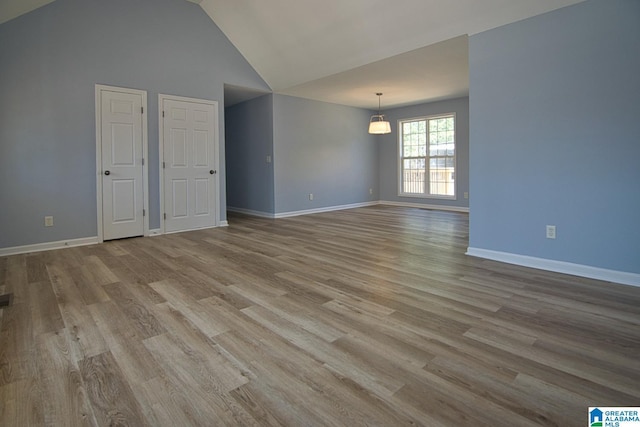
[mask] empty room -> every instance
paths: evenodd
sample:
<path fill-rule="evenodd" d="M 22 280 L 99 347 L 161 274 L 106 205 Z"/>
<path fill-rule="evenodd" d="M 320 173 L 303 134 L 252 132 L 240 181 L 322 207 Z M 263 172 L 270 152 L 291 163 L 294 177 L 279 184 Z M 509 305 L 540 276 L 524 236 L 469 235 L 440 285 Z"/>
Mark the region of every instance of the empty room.
<path fill-rule="evenodd" d="M 640 425 L 640 106 L 640 3 L 636 0 L 476 0 L 430 1 L 330 0 L 319 2 L 284 0 L 3 0 L 0 4 L 0 426 L 350 426 L 622 426 Z"/>

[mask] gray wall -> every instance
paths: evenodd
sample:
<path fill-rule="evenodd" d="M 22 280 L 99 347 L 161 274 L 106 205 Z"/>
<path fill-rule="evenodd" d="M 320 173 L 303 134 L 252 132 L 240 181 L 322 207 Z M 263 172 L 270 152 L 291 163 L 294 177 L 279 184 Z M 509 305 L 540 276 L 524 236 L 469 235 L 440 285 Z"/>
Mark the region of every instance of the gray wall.
<path fill-rule="evenodd" d="M 389 134 L 374 136 L 378 141 L 379 148 L 380 194 L 380 200 L 387 201 L 459 207 L 465 208 L 469 206 L 468 199 L 464 199 L 464 193 L 469 191 L 469 99 L 465 97 L 451 100 L 422 104 L 382 111 L 390 122 L 393 131 Z M 452 112 L 456 114 L 456 200 L 429 198 L 422 198 L 402 197 L 398 196 L 399 189 L 398 174 L 398 121 L 401 120 Z"/>
<path fill-rule="evenodd" d="M 222 219 L 226 219 L 225 188 L 223 83 L 265 90 L 270 89 L 199 6 L 183 0 L 112 0 L 106 1 L 58 0 L 42 8 L 0 25 L 0 248 L 76 238 L 96 236 L 95 104 L 94 87 L 96 83 L 148 90 L 150 205 L 150 228 L 159 227 L 159 196 L 157 94 L 162 93 L 214 100 L 219 102 L 221 181 L 220 190 Z M 44 215 L 54 215 L 55 227 L 43 228 Z"/>
<path fill-rule="evenodd" d="M 523 255 L 633 273 L 640 273 L 640 6 L 638 0 L 592 0 L 470 37 L 471 196 L 470 215 L 470 247 Z M 557 225 L 557 240 L 545 239 L 546 224 Z"/>
<path fill-rule="evenodd" d="M 227 199 L 228 208 L 238 208 L 270 214 L 274 214 L 274 175 L 273 164 L 266 161 L 267 156 L 273 157 L 273 95 L 266 95 L 229 107 L 225 109 L 226 131 Z"/>
<path fill-rule="evenodd" d="M 367 131 L 370 112 L 366 110 L 281 95 L 274 95 L 274 160 L 275 182 L 275 213 L 282 213 L 372 201 L 378 199 L 378 166 L 376 141 Z M 314 193 L 314 201 L 309 200 L 308 193 Z M 368 194 L 371 187 L 373 194 Z"/>

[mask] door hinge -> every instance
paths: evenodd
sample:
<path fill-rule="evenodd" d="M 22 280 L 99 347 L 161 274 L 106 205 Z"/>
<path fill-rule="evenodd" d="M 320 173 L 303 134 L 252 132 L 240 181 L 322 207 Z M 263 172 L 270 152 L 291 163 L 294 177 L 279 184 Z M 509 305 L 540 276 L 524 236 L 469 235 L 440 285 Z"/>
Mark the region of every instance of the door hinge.
<path fill-rule="evenodd" d="M 166 168 L 166 165 L 164 161 L 163 160 L 162 165 L 163 169 Z"/>
<path fill-rule="evenodd" d="M 143 217 L 146 216 L 146 211 L 147 210 L 143 209 Z"/>
<path fill-rule="evenodd" d="M 165 112 L 163 109 L 162 114 L 163 119 L 165 116 Z"/>
<path fill-rule="evenodd" d="M 140 159 L 142 160 L 142 166 L 144 166 L 145 162 L 144 158 Z"/>
<path fill-rule="evenodd" d="M 144 107 L 141 107 L 141 114 L 144 114 Z"/>
<path fill-rule="evenodd" d="M 166 213 L 164 213 L 163 216 L 164 220 L 166 220 Z"/>

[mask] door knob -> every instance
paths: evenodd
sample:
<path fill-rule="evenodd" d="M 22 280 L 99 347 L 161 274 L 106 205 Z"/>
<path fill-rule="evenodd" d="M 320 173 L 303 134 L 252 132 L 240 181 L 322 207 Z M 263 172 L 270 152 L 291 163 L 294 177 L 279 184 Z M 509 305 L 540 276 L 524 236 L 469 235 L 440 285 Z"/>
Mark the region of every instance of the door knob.
<path fill-rule="evenodd" d="M 208 172 L 212 175 L 216 173 L 216 171 L 212 170 L 211 170 Z"/>
<path fill-rule="evenodd" d="M 110 176 L 110 171 L 108 170 L 107 170 L 103 173 L 108 176 L 109 174 Z"/>

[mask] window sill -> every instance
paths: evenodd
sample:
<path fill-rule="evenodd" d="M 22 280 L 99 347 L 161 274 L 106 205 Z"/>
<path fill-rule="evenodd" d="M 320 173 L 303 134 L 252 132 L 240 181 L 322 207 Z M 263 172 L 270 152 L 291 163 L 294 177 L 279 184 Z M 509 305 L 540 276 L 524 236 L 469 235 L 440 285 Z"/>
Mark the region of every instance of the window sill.
<path fill-rule="evenodd" d="M 453 201 L 457 200 L 457 196 L 450 196 L 432 195 L 418 194 L 404 193 L 400 193 L 399 192 L 398 197 L 408 198 L 425 199 L 449 200 L 453 200 Z"/>

